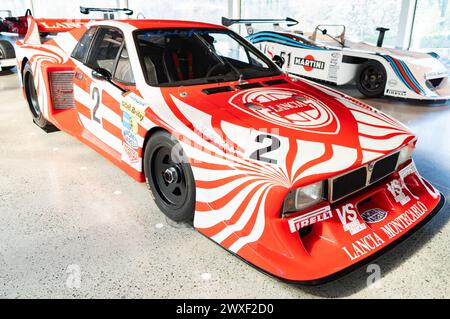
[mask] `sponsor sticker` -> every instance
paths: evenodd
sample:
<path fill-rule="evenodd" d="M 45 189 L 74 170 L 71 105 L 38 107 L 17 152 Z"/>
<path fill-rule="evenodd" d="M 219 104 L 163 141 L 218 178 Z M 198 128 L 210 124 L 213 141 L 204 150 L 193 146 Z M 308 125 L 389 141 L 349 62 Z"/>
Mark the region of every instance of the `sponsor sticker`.
<path fill-rule="evenodd" d="M 308 72 L 309 72 L 315 69 L 323 70 L 325 67 L 325 62 L 321 61 L 315 60 L 314 56 L 310 55 L 308 55 L 303 58 L 301 57 L 295 57 L 294 62 L 294 64 L 299 66 L 303 66 L 304 70 Z"/>
<path fill-rule="evenodd" d="M 123 142 L 123 147 L 124 151 L 128 158 L 130 163 L 137 163 L 139 159 L 138 152 L 128 145 L 127 143 Z"/>
<path fill-rule="evenodd" d="M 412 174 L 413 174 L 417 173 L 417 169 L 414 162 L 412 162 L 407 166 L 403 168 L 403 169 L 399 171 L 399 174 L 402 180 L 406 177 Z"/>
<path fill-rule="evenodd" d="M 121 105 L 120 107 L 122 111 L 129 113 L 133 118 L 139 122 L 143 121 L 145 117 L 145 112 L 146 106 L 145 101 L 142 100 L 134 94 L 131 94 L 122 100 Z"/>
<path fill-rule="evenodd" d="M 138 140 L 136 136 L 132 131 L 126 129 L 122 131 L 125 142 L 134 149 L 137 149 L 139 145 L 138 142 Z"/>
<path fill-rule="evenodd" d="M 395 90 L 391 89 L 387 89 L 386 92 L 388 94 L 401 97 L 405 97 L 407 94 L 407 92 L 405 91 Z"/>
<path fill-rule="evenodd" d="M 337 208 L 336 211 L 341 222 L 343 226 L 344 231 L 348 231 L 351 235 L 355 235 L 363 230 L 367 227 L 365 223 L 361 223 L 356 212 L 356 210 L 353 204 L 350 203 L 345 205 L 340 208 Z"/>
<path fill-rule="evenodd" d="M 291 233 L 294 233 L 305 227 L 327 220 L 333 217 L 332 211 L 330 206 L 324 207 L 304 215 L 299 216 L 288 220 L 289 225 Z"/>
<path fill-rule="evenodd" d="M 383 220 L 387 217 L 387 212 L 383 210 L 378 208 L 374 208 L 366 211 L 361 214 L 362 219 L 367 223 L 375 223 L 379 222 Z"/>
<path fill-rule="evenodd" d="M 409 196 L 404 193 L 403 184 L 400 180 L 395 179 L 388 183 L 387 185 L 387 189 L 391 194 L 393 196 L 395 201 L 403 206 L 407 204 L 411 199 Z"/>

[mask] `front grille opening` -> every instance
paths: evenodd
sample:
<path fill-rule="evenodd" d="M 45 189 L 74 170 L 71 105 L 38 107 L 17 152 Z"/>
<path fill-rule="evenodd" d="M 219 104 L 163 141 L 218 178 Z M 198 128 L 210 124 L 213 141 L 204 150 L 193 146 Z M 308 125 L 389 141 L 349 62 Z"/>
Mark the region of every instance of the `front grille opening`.
<path fill-rule="evenodd" d="M 370 184 L 374 183 L 389 175 L 395 171 L 397 165 L 399 154 L 400 153 L 396 153 L 378 161 L 374 166 L 371 177 Z"/>
<path fill-rule="evenodd" d="M 353 193 L 365 187 L 367 179 L 367 175 L 366 166 L 347 174 L 337 178 L 333 180 L 332 200 L 336 201 Z"/>

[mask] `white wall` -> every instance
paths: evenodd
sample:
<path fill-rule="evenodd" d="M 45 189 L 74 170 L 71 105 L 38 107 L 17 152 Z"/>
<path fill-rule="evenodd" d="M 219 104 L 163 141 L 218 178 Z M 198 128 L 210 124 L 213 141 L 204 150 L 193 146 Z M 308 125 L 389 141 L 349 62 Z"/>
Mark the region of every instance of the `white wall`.
<path fill-rule="evenodd" d="M 71 1 L 63 0 L 33 0 L 34 14 L 35 17 L 56 18 L 80 18 L 87 17 L 80 13 L 80 6 L 95 7 L 117 7 L 119 1 L 115 0 L 69 0 Z M 98 14 L 98 19 L 102 16 Z"/>

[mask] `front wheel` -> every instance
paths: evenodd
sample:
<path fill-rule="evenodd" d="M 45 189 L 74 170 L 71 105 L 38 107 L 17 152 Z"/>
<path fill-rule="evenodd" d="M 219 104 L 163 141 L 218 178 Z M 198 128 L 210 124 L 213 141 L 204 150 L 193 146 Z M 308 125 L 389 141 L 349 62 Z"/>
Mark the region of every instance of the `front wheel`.
<path fill-rule="evenodd" d="M 193 221 L 195 205 L 195 182 L 190 164 L 187 161 L 179 142 L 174 139 L 167 131 L 160 131 L 153 134 L 146 144 L 144 159 L 144 171 L 148 185 L 153 195 L 155 201 L 160 210 L 168 217 L 177 222 L 188 222 Z"/>
<path fill-rule="evenodd" d="M 366 96 L 370 98 L 380 97 L 384 95 L 386 85 L 386 81 L 387 77 L 385 68 L 380 62 L 376 61 L 367 61 L 361 66 L 357 75 L 356 83 L 359 91 Z"/>

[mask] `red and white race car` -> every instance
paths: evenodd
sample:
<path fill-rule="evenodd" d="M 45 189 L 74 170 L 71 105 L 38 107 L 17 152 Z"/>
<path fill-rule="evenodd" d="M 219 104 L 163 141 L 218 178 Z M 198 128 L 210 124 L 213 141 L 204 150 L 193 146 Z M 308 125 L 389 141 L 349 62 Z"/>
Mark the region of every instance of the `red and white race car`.
<path fill-rule="evenodd" d="M 29 29 L 18 51 L 18 64 L 25 94 L 34 122 L 47 131 L 57 128 L 77 138 L 107 158 L 139 182 L 146 181 L 160 210 L 174 221 L 192 221 L 195 229 L 259 269 L 284 280 L 305 283 L 317 283 L 329 280 L 376 256 L 410 234 L 437 213 L 444 203 L 444 197 L 418 173 L 411 158 L 417 138 L 403 125 L 379 111 L 352 98 L 328 88 L 308 81 L 291 79 L 266 57 L 237 34 L 221 26 L 193 22 L 144 20 L 98 21 L 71 28 L 42 43 L 38 33 L 48 31 L 44 23 L 39 24 L 28 16 Z"/>

